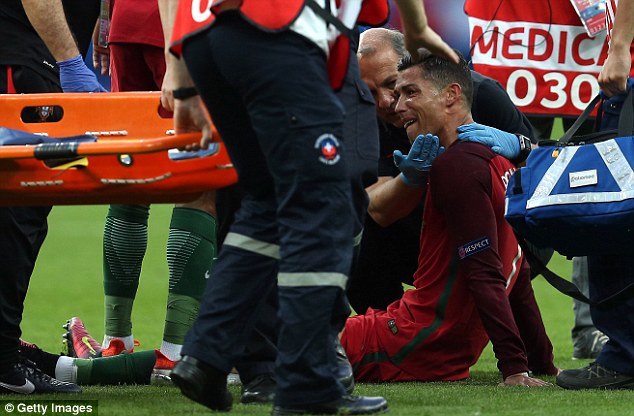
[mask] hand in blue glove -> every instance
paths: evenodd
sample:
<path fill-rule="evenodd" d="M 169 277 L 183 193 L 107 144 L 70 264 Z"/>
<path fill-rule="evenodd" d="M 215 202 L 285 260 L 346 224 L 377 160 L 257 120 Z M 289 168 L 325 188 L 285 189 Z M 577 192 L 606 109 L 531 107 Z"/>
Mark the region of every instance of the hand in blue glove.
<path fill-rule="evenodd" d="M 517 136 L 497 129 L 476 123 L 470 123 L 458 127 L 458 140 L 475 142 L 483 144 L 491 148 L 496 153 L 510 160 L 516 159 L 520 153 L 520 144 Z"/>
<path fill-rule="evenodd" d="M 431 169 L 432 161 L 446 149 L 442 146 L 440 146 L 438 137 L 429 133 L 425 135 L 420 135 L 415 139 L 407 156 L 404 156 L 400 150 L 395 150 L 393 153 L 394 162 L 396 166 L 401 172 L 400 178 L 408 185 L 412 187 L 421 187 L 425 185 L 427 181 L 427 172 Z"/>
<path fill-rule="evenodd" d="M 89 69 L 84 62 L 82 56 L 79 55 L 74 58 L 63 61 L 57 62 L 60 69 L 60 79 L 62 88 L 64 92 L 108 92 L 98 81 L 94 72 Z"/>

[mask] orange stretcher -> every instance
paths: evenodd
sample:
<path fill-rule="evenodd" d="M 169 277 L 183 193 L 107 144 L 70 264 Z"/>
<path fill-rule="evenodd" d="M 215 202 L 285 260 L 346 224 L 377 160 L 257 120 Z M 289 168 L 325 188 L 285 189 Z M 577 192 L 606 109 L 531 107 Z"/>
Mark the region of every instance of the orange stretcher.
<path fill-rule="evenodd" d="M 96 141 L 35 144 L 0 146 L 0 206 L 37 205 L 71 205 L 117 203 L 152 203 L 185 202 L 193 200 L 205 191 L 231 185 L 237 181 L 237 175 L 222 143 L 218 140 L 205 152 L 183 152 L 176 149 L 198 141 L 201 135 L 197 133 L 173 135 L 173 119 L 159 115 L 160 92 L 116 93 L 0 94 L 0 126 L 55 138 L 83 135 L 96 136 Z M 213 129 L 214 138 L 219 139 L 219 134 Z"/>

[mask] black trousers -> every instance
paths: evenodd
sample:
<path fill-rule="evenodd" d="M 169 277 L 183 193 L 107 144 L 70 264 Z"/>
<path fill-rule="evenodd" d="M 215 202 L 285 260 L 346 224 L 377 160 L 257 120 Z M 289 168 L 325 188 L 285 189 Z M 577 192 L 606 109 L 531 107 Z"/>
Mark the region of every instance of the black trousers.
<path fill-rule="evenodd" d="M 346 111 L 343 129 L 343 135 L 346 145 L 344 149 L 351 187 L 354 218 L 353 234 L 355 241 L 360 238 L 367 210 L 368 200 L 365 188 L 376 181 L 379 151 L 378 129 L 374 101 L 367 85 L 361 81 L 355 50 L 351 50 L 348 73 L 343 86 L 336 94 Z M 277 350 L 278 323 L 276 317 L 278 302 L 276 291 L 270 291 L 259 313 L 254 332 L 249 338 L 244 355 L 235 365 L 239 372 L 242 383 L 247 383 L 259 374 L 273 373 Z M 235 185 L 218 190 L 216 200 L 219 226 L 218 233 L 218 241 L 220 246 L 234 220 L 234 213 L 238 210 L 243 195 L 238 186 Z M 353 270 L 356 262 L 356 250 L 353 259 Z"/>
<path fill-rule="evenodd" d="M 596 327 L 609 337 L 607 341 L 596 360 L 600 364 L 608 368 L 630 376 L 634 376 L 634 299 L 630 299 L 611 307 L 601 308 L 591 305 L 590 309 L 592 320 Z M 622 253 L 600 256 L 588 256 L 588 278 L 589 294 L 591 299 L 597 301 L 604 299 L 625 288 L 634 281 L 634 260 L 631 247 L 625 247 Z M 611 97 L 602 104 L 603 113 L 602 122 L 599 127 L 601 131 L 617 129 L 621 110 L 624 104 L 625 95 Z M 633 88 L 634 81 L 631 77 L 628 82 L 628 87 Z"/>
<path fill-rule="evenodd" d="M 279 327 L 278 350 L 275 373 L 277 381 L 275 404 L 282 406 L 325 402 L 340 397 L 345 391 L 335 378 L 336 359 L 333 344 L 349 312 L 344 291 L 352 257 L 353 210 L 342 135 L 344 115 L 341 103 L 329 88 L 323 52 L 304 38 L 290 32 L 272 34 L 256 29 L 236 14 L 221 13 L 210 30 L 188 40 L 184 46 L 184 58 L 240 176 L 240 184 L 245 194 L 207 285 L 198 318 L 186 337 L 183 354 L 193 356 L 226 372 L 238 361 L 262 306 L 262 295 L 277 286 Z"/>
<path fill-rule="evenodd" d="M 22 318 L 25 297 L 38 254 L 47 233 L 47 217 L 51 209 L 50 205 L 40 207 L 0 207 L 0 373 L 7 371 L 17 360 L 17 353 L 21 332 L 20 325 Z M 20 93 L 61 92 L 61 87 L 26 67 L 12 67 L 0 66 L 0 93 L 6 93 L 12 89 Z M 7 83 L 9 70 L 11 72 L 12 86 Z"/>

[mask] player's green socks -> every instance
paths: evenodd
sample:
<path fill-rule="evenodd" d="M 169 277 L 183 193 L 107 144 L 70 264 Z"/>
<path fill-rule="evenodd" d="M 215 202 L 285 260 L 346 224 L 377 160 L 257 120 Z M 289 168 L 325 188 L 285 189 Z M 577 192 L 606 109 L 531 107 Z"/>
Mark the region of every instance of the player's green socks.
<path fill-rule="evenodd" d="M 137 291 L 143 258 L 147 247 L 149 206 L 139 205 L 111 205 L 106 220 L 103 243 L 103 264 L 105 303 L 105 337 L 131 337 L 132 331 L 131 315 L 133 302 Z M 132 347 L 126 345 L 126 349 Z"/>
<path fill-rule="evenodd" d="M 149 350 L 133 353 L 124 352 L 116 356 L 90 359 L 75 359 L 74 364 L 77 368 L 77 377 L 76 382 L 80 385 L 106 385 L 129 384 L 150 384 L 150 376 L 156 360 L 156 356 L 154 350 Z"/>
<path fill-rule="evenodd" d="M 198 314 L 199 303 L 204 289 L 217 248 L 216 237 L 216 219 L 208 213 L 197 209 L 178 207 L 173 210 L 167 246 L 167 259 L 170 276 L 169 281 L 169 290 L 163 340 L 161 352 L 172 360 L 178 359 L 185 335 L 192 325 Z"/>

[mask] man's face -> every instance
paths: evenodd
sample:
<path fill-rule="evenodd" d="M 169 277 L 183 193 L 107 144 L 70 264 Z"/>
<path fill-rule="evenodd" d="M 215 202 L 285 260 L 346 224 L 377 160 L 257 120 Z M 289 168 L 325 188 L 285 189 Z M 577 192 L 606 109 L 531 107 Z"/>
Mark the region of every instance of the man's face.
<path fill-rule="evenodd" d="M 365 55 L 359 61 L 361 77 L 363 81 L 367 84 L 372 93 L 376 103 L 377 115 L 383 121 L 394 125 L 397 127 L 402 127 L 402 123 L 399 116 L 395 112 L 396 98 L 394 94 L 394 88 L 398 73 L 397 69 L 399 58 L 397 54 L 389 47 L 384 47 L 379 49 L 371 55 Z"/>
<path fill-rule="evenodd" d="M 421 76 L 421 70 L 418 66 L 414 66 L 399 72 L 395 88 L 397 99 L 395 110 L 400 117 L 411 143 L 418 135 L 430 133 L 436 135 L 443 129 L 445 108 L 444 103 L 444 95 L 442 91 L 438 91 L 436 87 L 429 81 L 424 80 Z"/>

